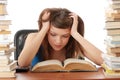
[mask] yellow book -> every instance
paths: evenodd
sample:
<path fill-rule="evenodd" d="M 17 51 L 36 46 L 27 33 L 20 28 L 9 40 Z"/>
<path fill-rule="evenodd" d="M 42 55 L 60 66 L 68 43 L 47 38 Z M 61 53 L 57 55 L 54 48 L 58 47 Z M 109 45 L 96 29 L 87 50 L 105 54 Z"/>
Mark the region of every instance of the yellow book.
<path fill-rule="evenodd" d="M 7 14 L 6 5 L 7 4 L 0 4 L 0 15 L 6 15 Z"/>
<path fill-rule="evenodd" d="M 0 48 L 3 48 L 8 47 L 9 49 L 10 45 L 11 45 L 14 43 L 9 41 L 8 43 L 6 43 L 8 42 L 4 43 L 5 39 L 2 44 L 2 42 L 0 42 Z"/>
<path fill-rule="evenodd" d="M 49 72 L 60 71 L 64 71 L 68 72 L 73 71 L 97 71 L 97 70 L 96 66 L 89 62 L 85 60 L 83 60 L 72 58 L 68 58 L 70 59 L 66 59 L 62 65 L 61 61 L 57 60 L 48 60 L 40 62 L 34 66 L 31 70 L 33 72 Z"/>
<path fill-rule="evenodd" d="M 120 35 L 120 29 L 107 29 L 106 31 L 108 36 L 116 35 Z"/>
<path fill-rule="evenodd" d="M 0 25 L 11 25 L 11 20 L 9 20 L 3 19 L 5 20 L 0 20 Z"/>
<path fill-rule="evenodd" d="M 5 55 L 11 54 L 15 49 L 15 47 L 12 47 L 6 50 L 0 50 L 0 56 Z"/>
<path fill-rule="evenodd" d="M 0 51 L 10 50 L 9 49 L 11 48 L 9 47 L 0 47 Z"/>
<path fill-rule="evenodd" d="M 110 78 L 120 78 L 120 70 L 115 70 L 111 68 L 104 63 L 102 65 L 103 69 L 104 68 L 103 72 L 105 76 L 105 77 Z"/>
<path fill-rule="evenodd" d="M 9 25 L 0 25 L 0 30 L 8 30 L 9 29 Z"/>
<path fill-rule="evenodd" d="M 0 30 L 0 34 L 11 34 L 11 31 L 7 30 L 2 30 L 1 32 Z"/>

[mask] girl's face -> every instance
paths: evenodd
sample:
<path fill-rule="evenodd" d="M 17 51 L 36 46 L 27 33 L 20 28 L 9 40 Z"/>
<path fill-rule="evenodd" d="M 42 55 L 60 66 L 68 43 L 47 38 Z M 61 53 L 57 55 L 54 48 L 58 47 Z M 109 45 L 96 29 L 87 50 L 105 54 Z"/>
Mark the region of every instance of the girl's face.
<path fill-rule="evenodd" d="M 67 29 L 63 29 L 57 28 L 51 25 L 50 29 L 48 33 L 48 41 L 51 46 L 55 51 L 59 51 L 63 49 L 65 47 L 69 40 L 70 36 L 70 29 L 69 28 Z"/>

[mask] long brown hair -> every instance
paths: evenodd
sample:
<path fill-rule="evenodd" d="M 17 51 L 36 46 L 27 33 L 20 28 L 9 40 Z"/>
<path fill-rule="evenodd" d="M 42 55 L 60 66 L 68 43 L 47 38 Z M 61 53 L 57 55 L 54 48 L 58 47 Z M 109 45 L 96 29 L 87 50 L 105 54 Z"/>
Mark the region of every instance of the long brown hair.
<path fill-rule="evenodd" d="M 73 23 L 73 19 L 69 17 L 71 16 L 69 14 L 72 12 L 65 8 L 47 8 L 45 9 L 41 12 L 41 13 L 39 17 L 38 23 L 39 27 L 39 29 L 40 31 L 43 26 L 42 25 L 42 17 L 46 11 L 50 12 L 50 14 L 49 19 L 48 19 L 45 21 L 49 20 L 50 22 L 50 24 L 58 28 L 66 29 L 67 28 L 71 28 Z M 79 56 L 77 55 L 83 56 L 82 53 L 83 51 L 81 45 L 71 36 L 69 40 L 67 45 L 65 46 L 67 54 L 66 53 L 66 58 L 75 57 L 76 55 Z M 43 50 L 42 54 L 43 53 L 44 60 L 45 59 L 49 59 L 52 54 L 48 53 L 51 51 L 51 47 L 48 41 L 47 36 L 48 35 L 46 35 L 42 43 Z M 78 16 L 78 27 L 77 29 L 79 33 L 83 36 L 84 36 L 84 23 L 82 19 Z"/>

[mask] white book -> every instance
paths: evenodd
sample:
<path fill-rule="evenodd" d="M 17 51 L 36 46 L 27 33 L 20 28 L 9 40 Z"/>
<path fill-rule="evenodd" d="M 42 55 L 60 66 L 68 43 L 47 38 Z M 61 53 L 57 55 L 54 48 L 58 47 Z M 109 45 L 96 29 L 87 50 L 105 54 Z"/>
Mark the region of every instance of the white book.
<path fill-rule="evenodd" d="M 120 21 L 106 21 L 105 24 L 105 26 L 110 27 L 108 26 L 114 27 L 115 26 L 119 26 L 120 29 Z"/>
<path fill-rule="evenodd" d="M 0 4 L 7 4 L 7 0 L 0 0 Z"/>
<path fill-rule="evenodd" d="M 120 2 L 120 0 L 108 0 L 110 4 L 119 4 Z"/>
<path fill-rule="evenodd" d="M 5 20 L 0 20 L 0 25 L 11 25 L 11 20 L 7 20 L 3 19 Z"/>
<path fill-rule="evenodd" d="M 0 20 L 4 20 L 6 17 L 7 16 L 1 15 L 0 16 Z"/>
<path fill-rule="evenodd" d="M 120 3 L 116 3 L 118 4 L 112 4 L 108 5 L 111 7 L 109 8 L 116 9 L 120 9 Z"/>
<path fill-rule="evenodd" d="M 4 55 L 9 54 L 15 50 L 15 47 L 12 47 L 7 50 L 2 50 L 0 51 L 0 55 Z"/>
<path fill-rule="evenodd" d="M 107 36 L 107 39 L 111 41 L 120 41 L 120 35 L 116 35 L 112 36 Z"/>
<path fill-rule="evenodd" d="M 11 38 L 10 34 L 1 34 L 0 37 L 0 41 L 5 40 L 10 40 Z"/>
<path fill-rule="evenodd" d="M 5 66 L 0 66 L 0 72 L 5 71 L 11 71 L 16 69 L 17 67 L 17 61 L 14 61 L 9 64 Z"/>
<path fill-rule="evenodd" d="M 120 70 L 120 62 L 117 62 L 105 61 L 105 64 L 108 66 L 113 70 Z"/>
<path fill-rule="evenodd" d="M 13 44 L 13 42 L 8 40 L 6 41 L 2 41 L 4 42 L 0 41 L 0 42 L 1 47 L 3 45 L 9 45 Z"/>
<path fill-rule="evenodd" d="M 11 78 L 15 78 L 16 77 L 15 72 L 16 72 L 14 69 L 13 71 L 4 71 L 4 72 L 0 72 L 0 78 L 8 78 L 8 80 L 11 80 Z M 10 79 L 9 79 L 10 78 Z"/>
<path fill-rule="evenodd" d="M 11 54 L 7 54 L 9 55 L 0 55 L 0 60 L 7 59 L 11 57 Z"/>
<path fill-rule="evenodd" d="M 104 54 L 103 52 L 102 57 L 105 61 L 116 62 L 120 63 L 120 57 L 116 57 L 111 55 L 109 55 L 105 53 Z"/>
<path fill-rule="evenodd" d="M 9 59 L 5 60 L 0 60 L 0 66 L 5 66 L 11 63 L 13 60 Z"/>
<path fill-rule="evenodd" d="M 106 45 L 110 46 L 111 47 L 120 47 L 120 41 L 112 41 L 108 39 L 105 39 L 104 41 Z"/>

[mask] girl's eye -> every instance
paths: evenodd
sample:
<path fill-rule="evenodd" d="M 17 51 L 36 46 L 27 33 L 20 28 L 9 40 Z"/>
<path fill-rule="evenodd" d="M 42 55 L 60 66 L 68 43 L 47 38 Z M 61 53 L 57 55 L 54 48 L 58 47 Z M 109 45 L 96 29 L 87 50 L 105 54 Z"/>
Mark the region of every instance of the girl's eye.
<path fill-rule="evenodd" d="M 56 36 L 56 34 L 50 33 L 51 36 Z"/>
<path fill-rule="evenodd" d="M 63 35 L 64 38 L 68 38 L 70 36 L 68 35 Z"/>

